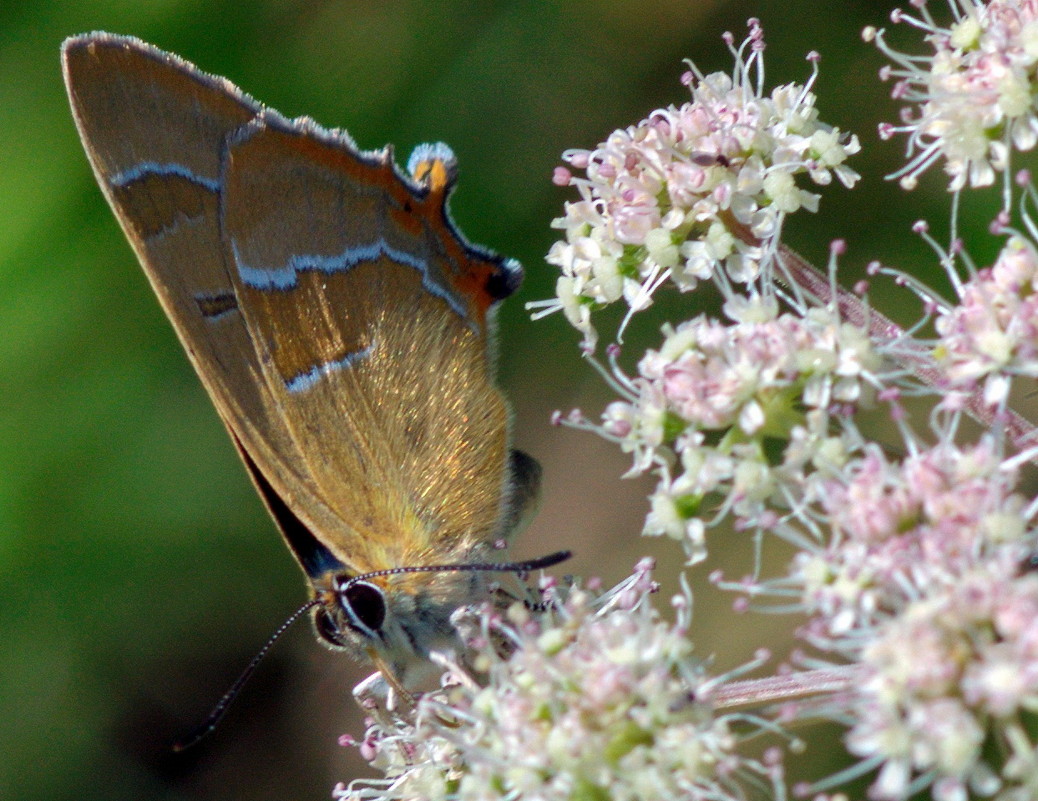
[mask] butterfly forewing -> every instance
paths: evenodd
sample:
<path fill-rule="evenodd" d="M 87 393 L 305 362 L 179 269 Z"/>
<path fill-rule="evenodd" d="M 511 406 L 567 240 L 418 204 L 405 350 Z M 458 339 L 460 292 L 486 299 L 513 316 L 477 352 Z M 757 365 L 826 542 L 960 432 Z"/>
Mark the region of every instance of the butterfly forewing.
<path fill-rule="evenodd" d="M 239 312 L 224 258 L 219 222 L 221 164 L 225 138 L 255 117 L 261 107 L 225 81 L 204 75 L 182 60 L 127 37 L 92 34 L 68 40 L 63 49 L 63 67 L 75 120 L 99 182 L 220 415 L 242 447 L 246 447 L 282 496 L 296 499 L 300 517 L 313 528 L 333 531 L 342 525 L 319 498 L 306 469 L 306 461 L 284 425 L 282 415 L 258 378 L 262 375 L 256 351 Z"/>
<path fill-rule="evenodd" d="M 507 410 L 487 371 L 485 309 L 457 291 L 454 284 L 482 271 L 490 278 L 501 265 L 460 248 L 443 221 L 443 196 L 403 184 L 385 153 L 359 157 L 350 143 L 300 124 L 287 126 L 275 119 L 242 131 L 229 150 L 224 177 L 223 238 L 242 311 L 266 366 L 269 389 L 284 410 L 286 422 L 303 452 L 322 455 L 309 465 L 322 494 L 358 534 L 349 558 L 363 570 L 380 569 L 385 563 L 418 564 L 493 534 L 500 514 L 507 448 Z"/>
<path fill-rule="evenodd" d="M 499 533 L 507 472 L 507 411 L 487 372 L 486 310 L 518 283 L 517 269 L 468 245 L 450 226 L 444 205 L 450 185 L 421 185 L 398 174 L 387 153 L 361 154 L 347 137 L 266 111 L 227 82 L 133 39 L 95 34 L 67 41 L 64 51 L 65 77 L 78 126 L 96 174 L 209 393 L 251 466 L 273 491 L 333 554 L 357 572 L 444 558 Z"/>

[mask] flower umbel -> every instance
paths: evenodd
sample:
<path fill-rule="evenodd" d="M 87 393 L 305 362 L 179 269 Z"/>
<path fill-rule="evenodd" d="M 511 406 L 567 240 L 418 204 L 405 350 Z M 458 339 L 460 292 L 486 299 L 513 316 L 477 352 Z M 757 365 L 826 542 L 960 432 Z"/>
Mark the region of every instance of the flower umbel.
<path fill-rule="evenodd" d="M 677 622 L 665 624 L 651 606 L 651 563 L 646 561 L 625 581 L 605 594 L 583 587 L 548 588 L 543 613 L 516 604 L 504 615 L 463 609 L 459 622 L 475 651 L 471 668 L 452 665 L 450 687 L 421 698 L 412 722 L 398 721 L 392 730 L 374 724 L 365 740 L 373 761 L 388 773 L 386 782 L 356 782 L 335 792 L 338 799 L 422 799 L 643 799 L 682 798 L 721 801 L 743 798 L 748 778 L 780 789 L 781 766 L 736 756 L 735 748 L 746 734 L 734 734 L 729 720 L 697 696 L 711 686 L 701 665 L 692 659 L 688 632 L 690 599 L 687 594 L 676 597 Z"/>
<path fill-rule="evenodd" d="M 989 269 L 981 270 L 961 286 L 959 305 L 940 309 L 935 325 L 940 338 L 934 355 L 954 386 L 967 387 L 982 378 L 987 379 L 985 397 L 992 403 L 1002 403 L 1008 390 L 1007 376 L 1038 377 L 1038 249 L 1023 236 L 1013 236 L 1007 242 L 996 261 Z"/>
<path fill-rule="evenodd" d="M 1038 746 L 1035 729 L 1038 700 L 1038 641 L 1034 623 L 1038 610 L 1038 574 L 1021 574 L 1017 566 L 989 559 L 961 576 L 957 583 L 936 590 L 909 604 L 882 629 L 863 652 L 864 682 L 851 709 L 855 720 L 847 739 L 849 751 L 882 768 L 873 787 L 876 799 L 902 799 L 929 780 L 933 782 L 935 798 L 969 798 L 971 790 L 987 796 L 1000 789 L 1006 798 L 1033 798 L 1038 777 L 1019 773 L 1003 755 L 1016 752 L 1033 765 Z"/>
<path fill-rule="evenodd" d="M 1038 6 L 1030 0 L 992 0 L 984 4 L 973 0 L 948 0 L 955 19 L 951 25 L 941 26 L 930 16 L 925 3 L 912 3 L 922 12 L 918 18 L 895 10 L 892 21 L 907 23 L 926 32 L 925 40 L 934 50 L 929 58 L 910 57 L 887 46 L 882 29 L 867 28 L 865 40 L 872 40 L 894 63 L 883 75 L 896 80 L 892 96 L 910 104 L 903 112 L 902 125 L 881 124 L 880 137 L 887 138 L 897 133 L 908 133 L 909 161 L 896 175 L 906 189 L 914 187 L 920 174 L 943 159 L 952 190 L 991 185 L 1000 171 L 1008 177 L 1012 150 L 1028 151 L 1038 142 L 1038 120 L 1034 100 L 1038 90 Z"/>
<path fill-rule="evenodd" d="M 816 647 L 864 667 L 860 683 L 839 712 L 852 718 L 847 747 L 867 765 L 881 767 L 872 792 L 877 799 L 904 799 L 932 782 L 935 798 L 966 798 L 971 788 L 1021 788 L 1002 756 L 1025 744 L 1032 754 L 1038 746 L 1031 719 L 1038 704 L 1038 573 L 1022 568 L 1038 543 L 1038 536 L 1022 496 L 1016 493 L 1018 473 L 1000 458 L 989 440 L 968 450 L 944 444 L 892 465 L 871 447 L 846 486 L 833 486 L 822 505 L 834 528 L 828 546 L 799 556 L 795 573 L 803 583 L 805 606 L 813 617 L 804 634 Z"/>
<path fill-rule="evenodd" d="M 840 321 L 823 309 L 812 309 L 807 315 L 779 314 L 777 302 L 758 299 L 727 304 L 729 323 L 700 316 L 673 328 L 665 326 L 662 347 L 648 351 L 638 364 L 638 376 L 631 379 L 614 366 L 616 381 L 628 397 L 607 407 L 601 430 L 636 456 L 629 476 L 653 469 L 661 476 L 643 532 L 681 540 L 691 562 L 704 558 L 703 535 L 708 525 L 719 523 L 732 512 L 744 528 L 771 523 L 770 507 L 781 498 L 804 498 L 814 472 L 842 464 L 852 444 L 826 433 L 832 412 L 871 403 L 872 387 L 882 366 L 882 357 L 858 328 Z M 729 499 L 710 519 L 705 517 L 704 500 L 711 495 Z"/>
<path fill-rule="evenodd" d="M 592 310 L 624 298 L 633 313 L 649 305 L 654 290 L 668 280 L 684 292 L 706 279 L 751 283 L 769 268 L 774 243 L 786 217 L 802 208 L 815 211 L 819 198 L 796 183 L 802 174 L 818 185 L 829 184 L 834 174 L 845 186 L 853 186 L 859 177 L 844 161 L 859 149 L 858 140 L 820 122 L 811 90 L 815 75 L 805 85 L 789 84 L 764 95 L 762 66 L 763 32 L 753 20 L 750 33 L 738 50 L 727 40 L 737 63 L 732 73 L 700 74 L 692 64 L 683 81 L 690 86 L 692 101 L 656 111 L 638 124 L 615 132 L 594 150 L 569 150 L 563 157 L 583 178 L 565 169 L 556 172 L 556 183 L 576 187 L 581 200 L 567 203 L 565 216 L 552 222 L 567 235 L 553 246 L 546 260 L 560 268 L 556 300 L 530 306 L 548 311 L 560 309 L 584 335 L 584 348 L 592 352 L 598 337 L 590 319 Z M 756 241 L 748 242 L 741 232 L 748 232 Z"/>

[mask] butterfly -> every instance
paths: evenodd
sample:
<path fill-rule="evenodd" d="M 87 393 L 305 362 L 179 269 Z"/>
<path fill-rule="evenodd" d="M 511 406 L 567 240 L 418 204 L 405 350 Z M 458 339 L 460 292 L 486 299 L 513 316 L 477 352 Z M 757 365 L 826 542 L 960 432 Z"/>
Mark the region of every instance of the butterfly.
<path fill-rule="evenodd" d="M 308 118 L 288 119 L 256 102 L 225 79 L 205 74 L 186 61 L 128 36 L 94 33 L 68 38 L 62 48 L 65 80 L 77 128 L 100 185 L 281 533 L 308 579 L 312 614 L 317 637 L 333 648 L 367 654 L 397 687 L 418 682 L 430 653 L 455 641 L 450 616 L 458 607 L 488 597 L 488 573 L 548 567 L 569 556 L 564 552 L 523 563 L 501 563 L 500 548 L 530 517 L 538 494 L 541 470 L 532 457 L 510 447 L 508 407 L 493 379 L 488 351 L 495 306 L 518 288 L 523 274 L 518 264 L 469 243 L 453 225 L 446 205 L 456 179 L 456 158 L 443 144 L 419 146 L 402 172 L 389 149 L 362 152 L 345 132 L 324 129 Z"/>

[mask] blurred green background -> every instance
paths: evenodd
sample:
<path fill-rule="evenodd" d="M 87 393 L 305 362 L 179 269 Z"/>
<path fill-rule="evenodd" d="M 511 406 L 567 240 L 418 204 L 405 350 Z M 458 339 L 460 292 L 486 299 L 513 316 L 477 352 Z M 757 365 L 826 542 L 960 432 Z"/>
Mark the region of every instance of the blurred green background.
<path fill-rule="evenodd" d="M 348 691 L 366 671 L 317 645 L 305 624 L 279 644 L 214 736 L 186 754 L 172 755 L 169 743 L 197 723 L 277 625 L 305 598 L 302 576 L 274 530 L 91 175 L 68 111 L 58 61 L 58 45 L 66 35 L 97 29 L 136 35 L 228 78 L 279 111 L 347 128 L 364 148 L 395 142 L 401 161 L 417 142 L 446 140 L 460 157 L 461 178 L 452 209 L 470 239 L 521 259 L 528 281 L 500 315 L 500 378 L 514 402 L 516 443 L 546 464 L 544 510 L 514 551 L 520 558 L 567 546 L 577 553 L 567 570 L 615 581 L 644 553 L 654 554 L 670 576 L 682 559 L 674 543 L 638 539 L 648 483 L 619 480 L 628 463 L 614 448 L 588 435 L 548 427 L 550 411 L 579 405 L 595 416 L 609 395 L 578 357 L 576 334 L 557 316 L 531 324 L 522 302 L 550 296 L 555 274 L 543 262 L 565 194 L 549 182 L 564 148 L 590 146 L 661 105 L 684 101 L 681 58 L 693 57 L 704 71 L 731 68 L 720 34 L 731 29 L 741 39 L 747 16 L 759 16 L 765 25 L 769 84 L 807 78 L 806 51 L 821 51 L 823 72 L 817 87 L 824 120 L 860 134 L 869 152 L 854 164 L 865 177 L 860 190 L 827 189 L 820 214 L 791 222 L 788 240 L 817 264 L 834 236 L 848 239 L 847 271 L 853 277 L 870 258 L 910 267 L 927 254 L 907 229 L 915 218 L 943 219 L 943 179 L 935 175 L 908 199 L 881 178 L 895 167 L 902 142 L 876 143 L 875 125 L 897 115 L 876 75 L 882 59 L 858 35 L 864 24 L 884 25 L 891 5 L 868 0 L 735 1 L 675 0 L 536 2 L 393 0 L 387 2 L 124 0 L 54 3 L 2 0 L 0 8 L 0 791 L 1 799 L 320 799 L 362 769 L 352 752 L 336 745 L 338 734 L 363 732 Z M 729 599 L 697 594 L 697 650 L 729 668 L 769 641 L 781 653 L 784 631 L 772 620 L 733 619 Z M 714 541 L 734 575 L 747 568 L 748 542 L 735 536 Z M 689 314 L 695 299 L 660 304 L 659 314 Z M 663 317 L 647 317 L 641 331 L 652 334 Z"/>

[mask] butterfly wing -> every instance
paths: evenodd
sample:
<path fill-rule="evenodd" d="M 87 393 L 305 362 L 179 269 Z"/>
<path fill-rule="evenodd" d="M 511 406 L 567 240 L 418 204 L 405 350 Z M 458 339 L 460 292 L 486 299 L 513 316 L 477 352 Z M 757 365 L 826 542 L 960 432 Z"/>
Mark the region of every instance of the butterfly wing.
<path fill-rule="evenodd" d="M 318 545 L 357 573 L 402 564 L 422 564 L 498 534 L 508 492 L 507 409 L 489 374 L 486 357 L 488 310 L 519 283 L 519 268 L 468 245 L 449 223 L 445 204 L 451 180 L 412 181 L 397 171 L 388 152 L 360 153 L 347 137 L 267 111 L 224 80 L 205 75 L 186 62 L 131 38 L 93 34 L 66 41 L 63 66 L 75 117 L 96 176 L 213 401 L 281 524 L 289 514 L 318 541 L 307 545 L 286 531 L 286 537 L 311 577 L 329 561 L 308 551 Z M 271 500 L 286 507 L 278 515 Z"/>
<path fill-rule="evenodd" d="M 415 185 L 397 174 L 388 153 L 360 155 L 348 140 L 304 123 L 283 123 L 271 117 L 242 130 L 230 147 L 224 173 L 224 245 L 247 326 L 267 369 L 268 390 L 284 411 L 286 424 L 303 452 L 321 455 L 311 463 L 311 474 L 326 499 L 350 521 L 359 541 L 349 549 L 355 562 L 364 554 L 363 569 L 458 559 L 476 542 L 493 537 L 501 517 L 507 471 L 507 408 L 490 378 L 487 357 L 487 312 L 500 289 L 514 286 L 513 268 L 468 246 L 451 228 L 445 213 L 446 185 L 438 188 Z"/>

